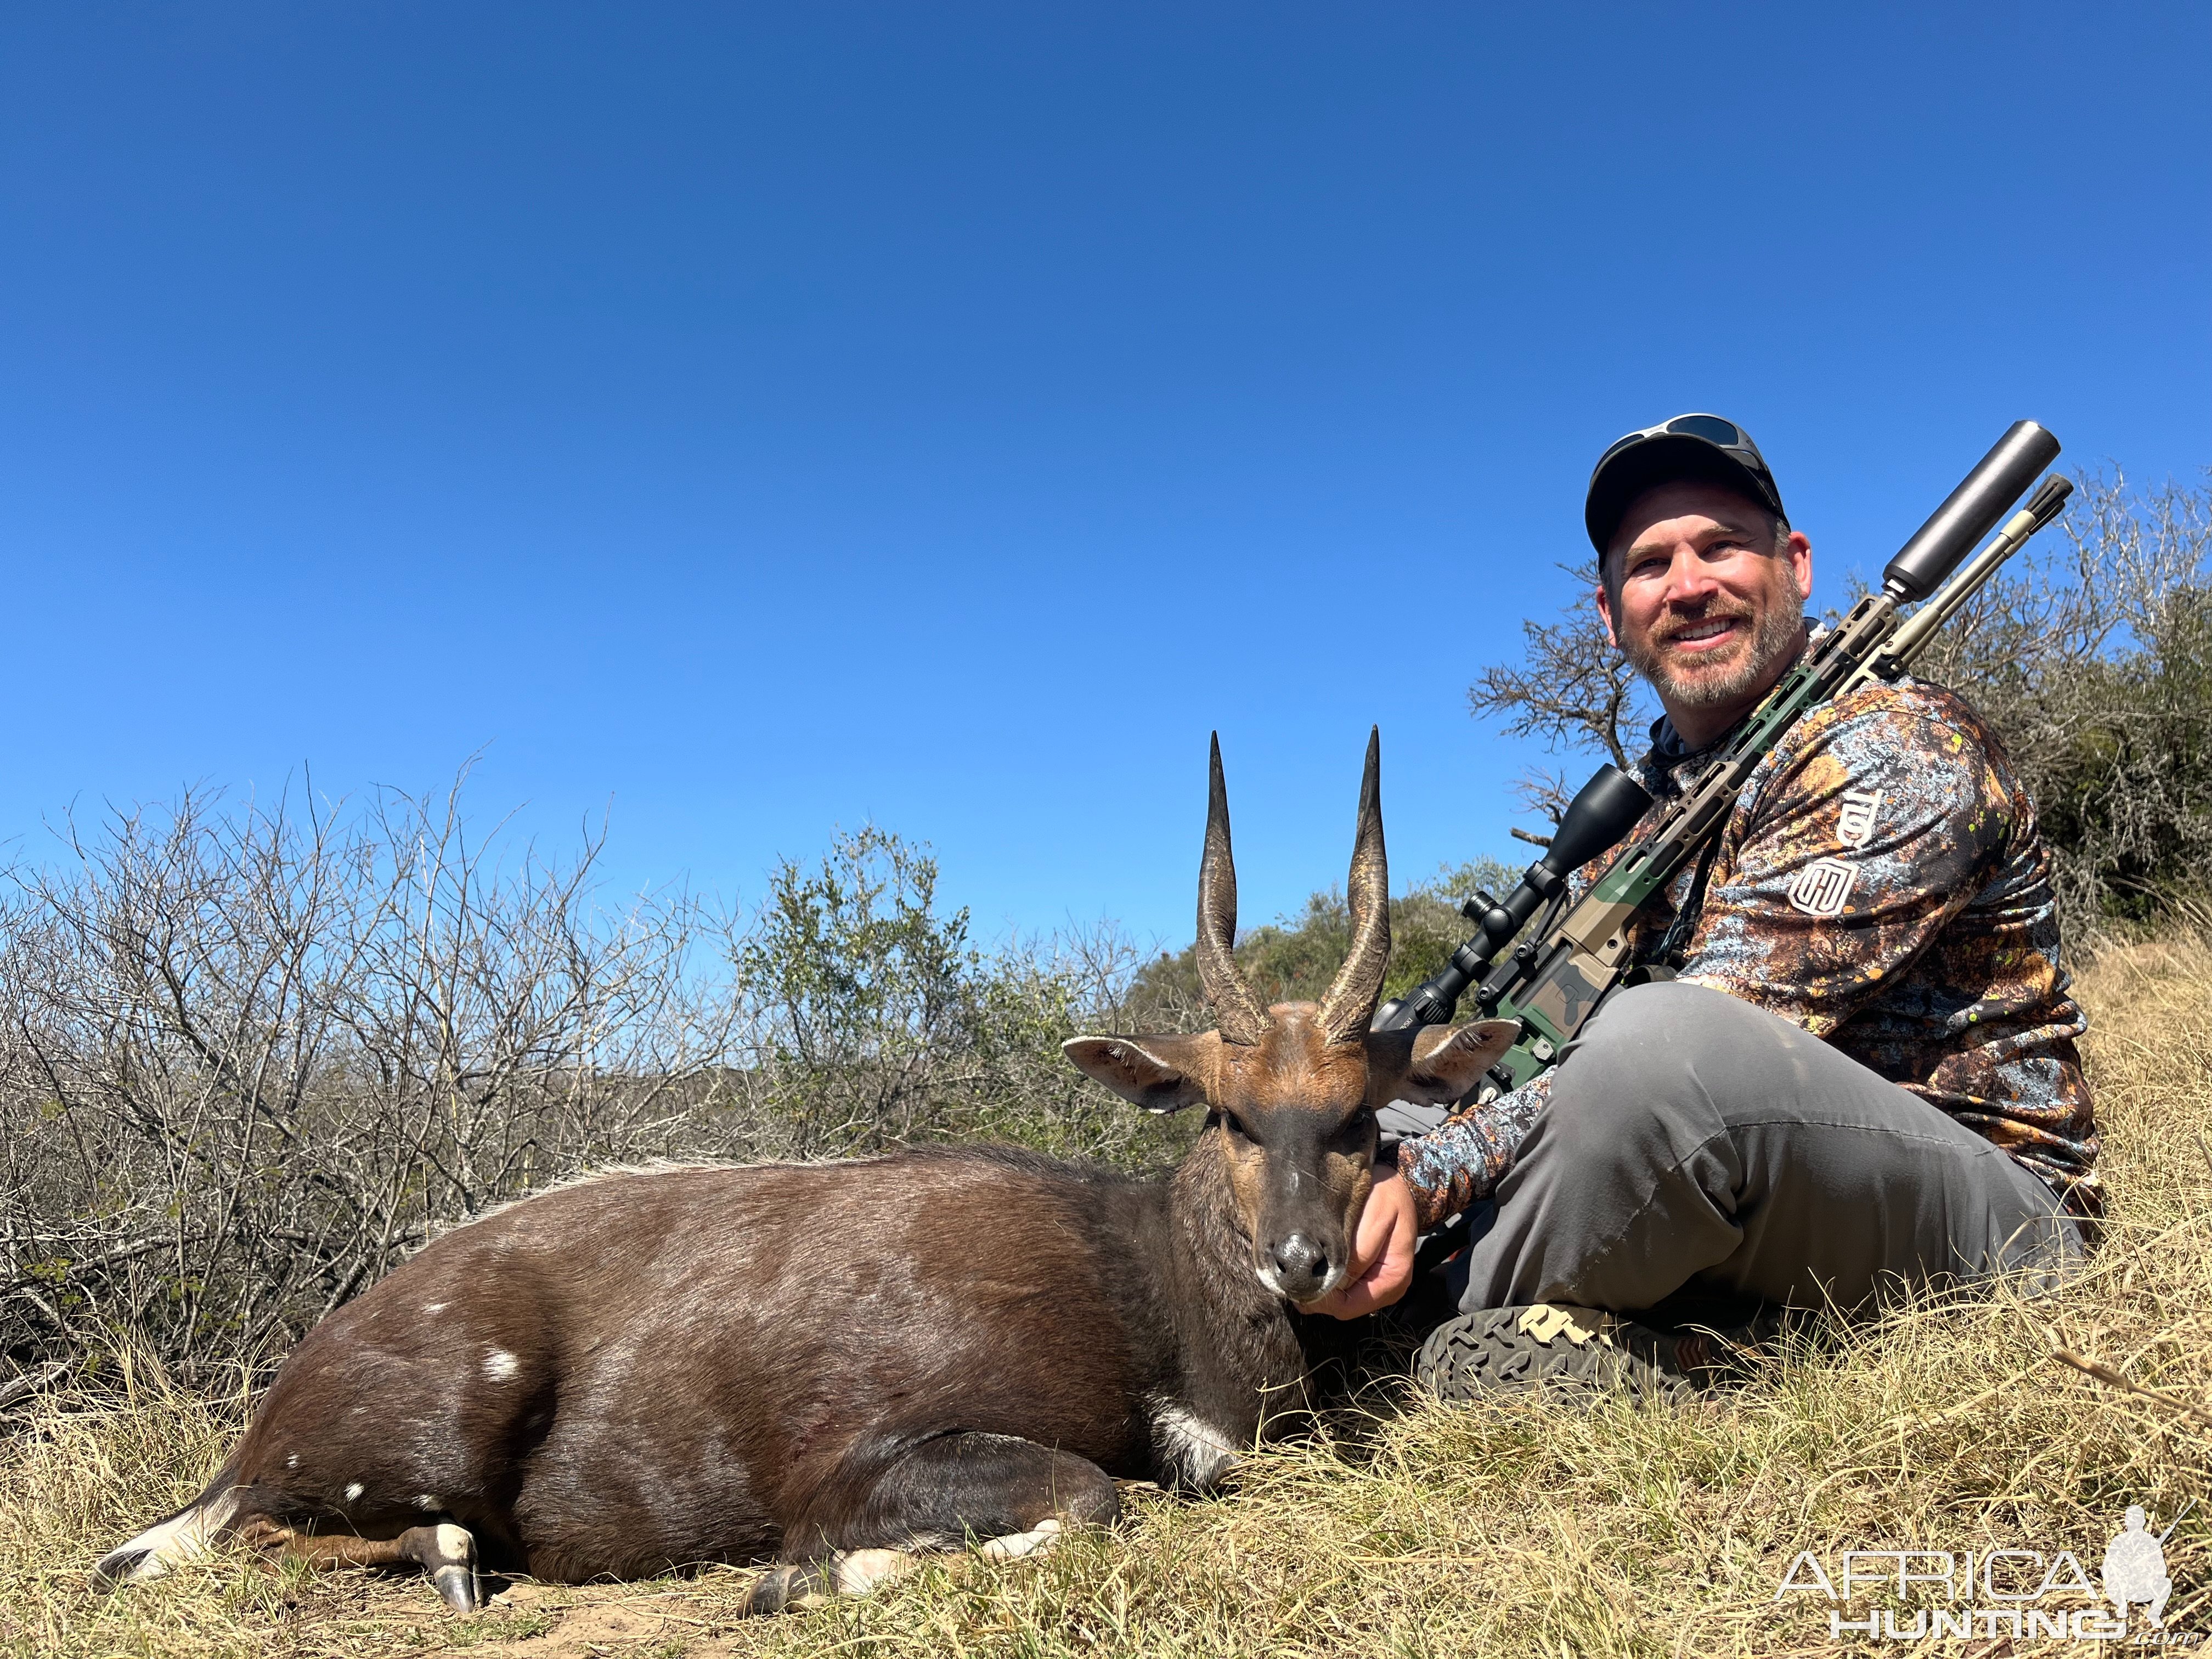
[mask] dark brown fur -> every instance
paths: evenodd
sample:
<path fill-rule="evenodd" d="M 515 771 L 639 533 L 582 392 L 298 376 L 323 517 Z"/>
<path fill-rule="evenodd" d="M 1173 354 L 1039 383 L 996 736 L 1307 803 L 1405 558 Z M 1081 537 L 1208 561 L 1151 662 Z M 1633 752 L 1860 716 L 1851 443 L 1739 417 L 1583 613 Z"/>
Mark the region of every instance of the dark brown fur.
<path fill-rule="evenodd" d="M 1291 1312 L 1251 1276 L 1249 1245 L 1222 1205 L 1216 1129 L 1171 1182 L 1146 1183 L 1006 1151 L 923 1152 L 842 1165 L 674 1170 L 600 1178 L 538 1197 L 450 1234 L 312 1332 L 292 1358 L 210 1494 L 236 1485 L 246 1514 L 379 1536 L 447 1514 L 476 1534 L 484 1561 L 556 1580 L 894 1543 L 854 1525 L 871 1476 L 920 1442 L 953 1430 L 1018 1437 L 1084 1456 L 1112 1476 L 1174 1476 L 1156 1462 L 1142 1399 L 1165 1396 L 1249 1444 L 1271 1391 L 1290 1406 L 1304 1368 Z M 486 1374 L 494 1354 L 514 1357 L 510 1378 Z"/>

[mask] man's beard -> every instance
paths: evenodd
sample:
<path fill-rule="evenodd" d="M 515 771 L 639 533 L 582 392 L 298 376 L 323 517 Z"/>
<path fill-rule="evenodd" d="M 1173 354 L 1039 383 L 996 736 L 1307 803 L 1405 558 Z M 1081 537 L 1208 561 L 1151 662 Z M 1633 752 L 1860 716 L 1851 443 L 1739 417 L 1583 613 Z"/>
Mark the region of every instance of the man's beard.
<path fill-rule="evenodd" d="M 1802 623 L 1799 600 L 1792 595 L 1772 605 L 1758 622 L 1749 645 L 1735 663 L 1707 672 L 1678 674 L 1666 653 L 1667 639 L 1653 641 L 1643 637 L 1624 637 L 1621 648 L 1631 666 L 1651 683 L 1664 699 L 1688 708 L 1707 707 L 1732 701 L 1746 693 L 1798 644 Z M 1709 605 L 1701 616 L 1676 623 L 1676 630 L 1715 620 L 1750 617 L 1751 610 Z"/>

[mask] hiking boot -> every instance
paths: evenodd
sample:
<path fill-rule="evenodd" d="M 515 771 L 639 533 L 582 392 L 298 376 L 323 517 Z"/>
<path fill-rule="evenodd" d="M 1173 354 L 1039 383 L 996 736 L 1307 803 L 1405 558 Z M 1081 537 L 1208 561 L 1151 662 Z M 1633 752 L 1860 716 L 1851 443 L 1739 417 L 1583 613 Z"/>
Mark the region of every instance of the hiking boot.
<path fill-rule="evenodd" d="M 1601 1311 L 1563 1304 L 1539 1304 L 1460 1315 L 1431 1331 L 1414 1359 L 1414 1377 L 1425 1389 L 1444 1401 L 1463 1401 L 1551 1389 L 1562 1393 L 1623 1390 L 1637 1401 L 1689 1399 L 1752 1374 L 1770 1351 L 1780 1322 L 1767 1315 L 1743 1326 L 1665 1330 Z"/>

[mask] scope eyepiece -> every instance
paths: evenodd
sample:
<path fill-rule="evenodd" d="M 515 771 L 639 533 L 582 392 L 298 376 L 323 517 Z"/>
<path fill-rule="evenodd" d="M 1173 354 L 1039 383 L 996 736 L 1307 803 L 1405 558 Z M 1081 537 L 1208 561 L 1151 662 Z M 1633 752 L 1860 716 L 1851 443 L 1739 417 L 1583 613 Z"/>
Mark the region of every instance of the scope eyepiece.
<path fill-rule="evenodd" d="M 1486 890 L 1479 889 L 1470 897 L 1462 902 L 1459 910 L 1463 918 L 1479 925 L 1482 923 L 1488 913 L 1499 908 L 1498 899 Z"/>

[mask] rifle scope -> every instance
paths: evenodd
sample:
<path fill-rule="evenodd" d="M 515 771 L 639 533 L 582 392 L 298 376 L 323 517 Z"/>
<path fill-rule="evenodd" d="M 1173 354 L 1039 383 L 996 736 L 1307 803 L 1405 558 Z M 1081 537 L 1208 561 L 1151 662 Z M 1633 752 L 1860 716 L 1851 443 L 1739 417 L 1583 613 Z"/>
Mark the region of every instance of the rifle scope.
<path fill-rule="evenodd" d="M 2060 452 L 2059 441 L 2037 422 L 2023 420 L 2014 423 L 1892 560 L 1884 570 L 1884 589 L 1901 605 L 1924 598 L 1941 584 Z"/>
<path fill-rule="evenodd" d="M 1455 951 L 1444 969 L 1407 997 L 1392 1000 L 1376 1012 L 1370 1029 L 1388 1031 L 1444 1023 L 1451 1018 L 1459 998 L 1543 904 L 1560 891 L 1568 875 L 1617 845 L 1650 809 L 1652 798 L 1632 777 L 1609 763 L 1601 767 L 1573 798 L 1542 856 L 1529 866 L 1513 891 L 1501 902 L 1483 893 L 1462 907 L 1462 914 L 1477 925 L 1478 933 Z"/>

